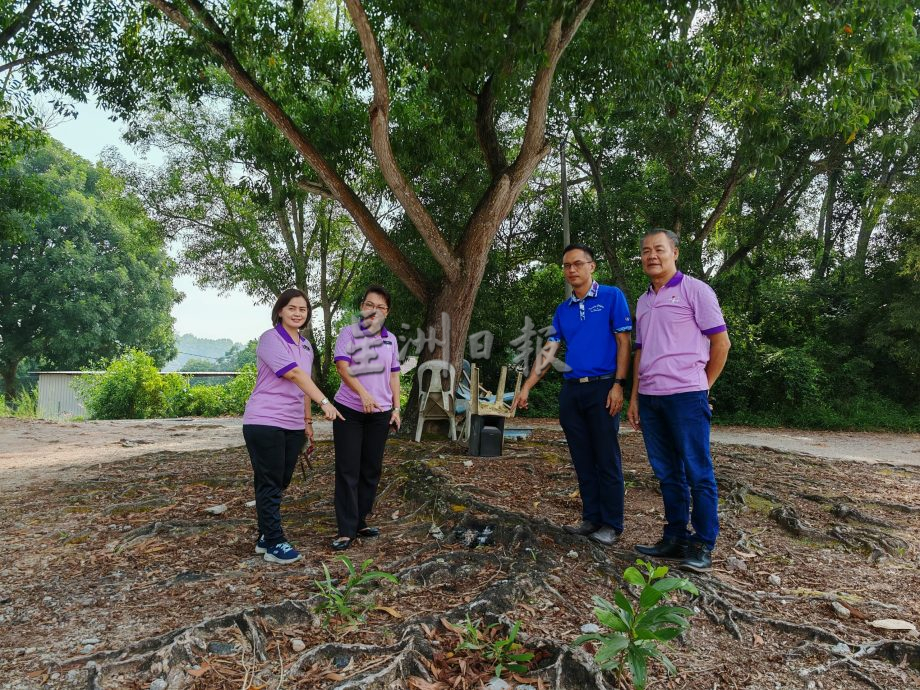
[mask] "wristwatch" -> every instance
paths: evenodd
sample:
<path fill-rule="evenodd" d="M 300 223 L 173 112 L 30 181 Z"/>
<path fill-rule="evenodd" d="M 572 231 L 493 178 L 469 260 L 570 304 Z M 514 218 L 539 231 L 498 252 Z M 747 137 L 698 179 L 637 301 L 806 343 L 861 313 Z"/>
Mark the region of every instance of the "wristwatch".
<path fill-rule="evenodd" d="M 627 382 L 627 378 L 615 378 L 614 380 L 614 384 L 619 384 L 623 387 L 625 388 Z"/>
<path fill-rule="evenodd" d="M 324 397 L 319 403 L 321 407 L 329 403 L 329 402 L 328 398 Z"/>

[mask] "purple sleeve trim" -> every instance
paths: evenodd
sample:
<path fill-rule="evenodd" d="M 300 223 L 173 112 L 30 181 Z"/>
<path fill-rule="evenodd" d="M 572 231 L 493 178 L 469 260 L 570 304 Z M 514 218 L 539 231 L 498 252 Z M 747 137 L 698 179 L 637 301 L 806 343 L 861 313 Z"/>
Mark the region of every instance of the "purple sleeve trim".
<path fill-rule="evenodd" d="M 344 356 L 337 356 L 335 357 L 334 358 L 334 362 L 342 361 L 346 361 L 350 364 L 354 362 L 353 361 L 350 357 Z"/>
<path fill-rule="evenodd" d="M 712 328 L 700 331 L 702 334 L 708 336 L 727 331 L 727 324 L 723 324 Z"/>
<path fill-rule="evenodd" d="M 285 374 L 298 366 L 296 362 L 292 362 L 281 369 L 275 372 L 276 376 L 280 379 Z"/>
<path fill-rule="evenodd" d="M 637 342 L 637 343 L 634 344 L 633 349 L 636 350 L 641 350 L 642 348 L 642 344 Z"/>
<path fill-rule="evenodd" d="M 391 367 L 390 371 L 393 372 L 397 372 L 401 371 L 401 368 L 398 366 L 394 367 Z"/>

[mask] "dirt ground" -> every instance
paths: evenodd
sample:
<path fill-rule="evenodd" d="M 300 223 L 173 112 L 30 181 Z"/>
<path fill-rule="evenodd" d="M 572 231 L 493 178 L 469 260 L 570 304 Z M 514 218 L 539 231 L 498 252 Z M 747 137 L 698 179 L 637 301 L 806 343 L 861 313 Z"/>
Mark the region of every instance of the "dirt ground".
<path fill-rule="evenodd" d="M 350 604 L 365 617 L 351 624 L 342 613 L 323 614 L 324 565 L 339 585 L 347 579 L 346 565 L 327 546 L 334 533 L 332 447 L 322 426 L 312 467 L 299 469 L 282 508 L 288 537 L 306 556 L 296 566 L 270 566 L 253 553 L 255 530 L 249 460 L 239 445 L 238 421 L 57 424 L 0 420 L 0 550 L 0 688 L 408 688 L 419 690 L 483 687 L 494 671 L 488 645 L 458 647 L 467 620 L 485 642 L 500 640 L 519 622 L 521 650 L 534 653 L 526 671 L 502 675 L 509 685 L 559 689 L 616 688 L 618 682 L 572 642 L 594 619 L 592 597 L 630 591 L 621 574 L 635 559 L 633 544 L 656 540 L 662 519 L 660 497 L 637 433 L 621 437 L 627 492 L 627 527 L 618 545 L 606 549 L 560 528 L 579 519 L 580 501 L 564 438 L 552 422 L 538 423 L 531 439 L 509 443 L 502 458 L 468 458 L 458 443 L 390 441 L 374 519 L 383 536 L 360 541 L 344 555 L 399 578 L 372 588 Z M 877 620 L 892 619 L 920 625 L 920 469 L 907 465 L 832 460 L 714 442 L 722 531 L 710 575 L 687 574 L 701 595 L 675 598 L 694 612 L 691 626 L 666 652 L 678 669 L 671 679 L 656 662 L 650 665 L 649 689 L 920 688 L 920 647 L 916 632 L 879 629 Z M 205 511 L 218 504 L 227 508 L 217 515 Z"/>
<path fill-rule="evenodd" d="M 106 461 L 122 460 L 160 451 L 189 451 L 227 448 L 242 445 L 241 418 L 131 420 L 64 422 L 0 418 L 0 490 L 22 487 L 35 481 L 71 479 L 78 477 L 89 468 L 97 468 Z M 716 426 L 713 430 L 713 442 L 748 445 L 833 459 L 920 466 L 920 434 L 890 434 L 859 432 L 824 432 L 781 429 L 754 429 L 742 427 Z M 513 426 L 559 430 L 557 420 L 516 419 Z M 318 419 L 315 424 L 317 440 L 331 439 L 331 425 Z M 625 427 L 620 433 L 627 435 L 632 431 Z"/>

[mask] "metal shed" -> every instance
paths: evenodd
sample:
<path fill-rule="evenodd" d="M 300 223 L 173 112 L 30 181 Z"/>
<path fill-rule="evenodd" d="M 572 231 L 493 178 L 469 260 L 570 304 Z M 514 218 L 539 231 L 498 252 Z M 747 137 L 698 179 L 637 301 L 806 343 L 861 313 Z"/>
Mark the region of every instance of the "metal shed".
<path fill-rule="evenodd" d="M 63 417 L 85 417 L 87 413 L 82 401 L 72 384 L 77 376 L 85 374 L 100 374 L 105 372 L 61 371 L 40 371 L 32 373 L 38 376 L 38 399 L 37 404 L 39 416 L 46 419 L 55 419 Z"/>

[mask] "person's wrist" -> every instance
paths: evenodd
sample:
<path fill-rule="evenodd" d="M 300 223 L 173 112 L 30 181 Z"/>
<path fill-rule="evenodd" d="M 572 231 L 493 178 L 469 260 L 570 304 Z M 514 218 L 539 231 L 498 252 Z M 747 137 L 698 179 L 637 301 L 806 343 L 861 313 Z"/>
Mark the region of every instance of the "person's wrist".
<path fill-rule="evenodd" d="M 320 401 L 319 405 L 322 407 L 330 403 L 329 399 L 325 397 Z"/>

